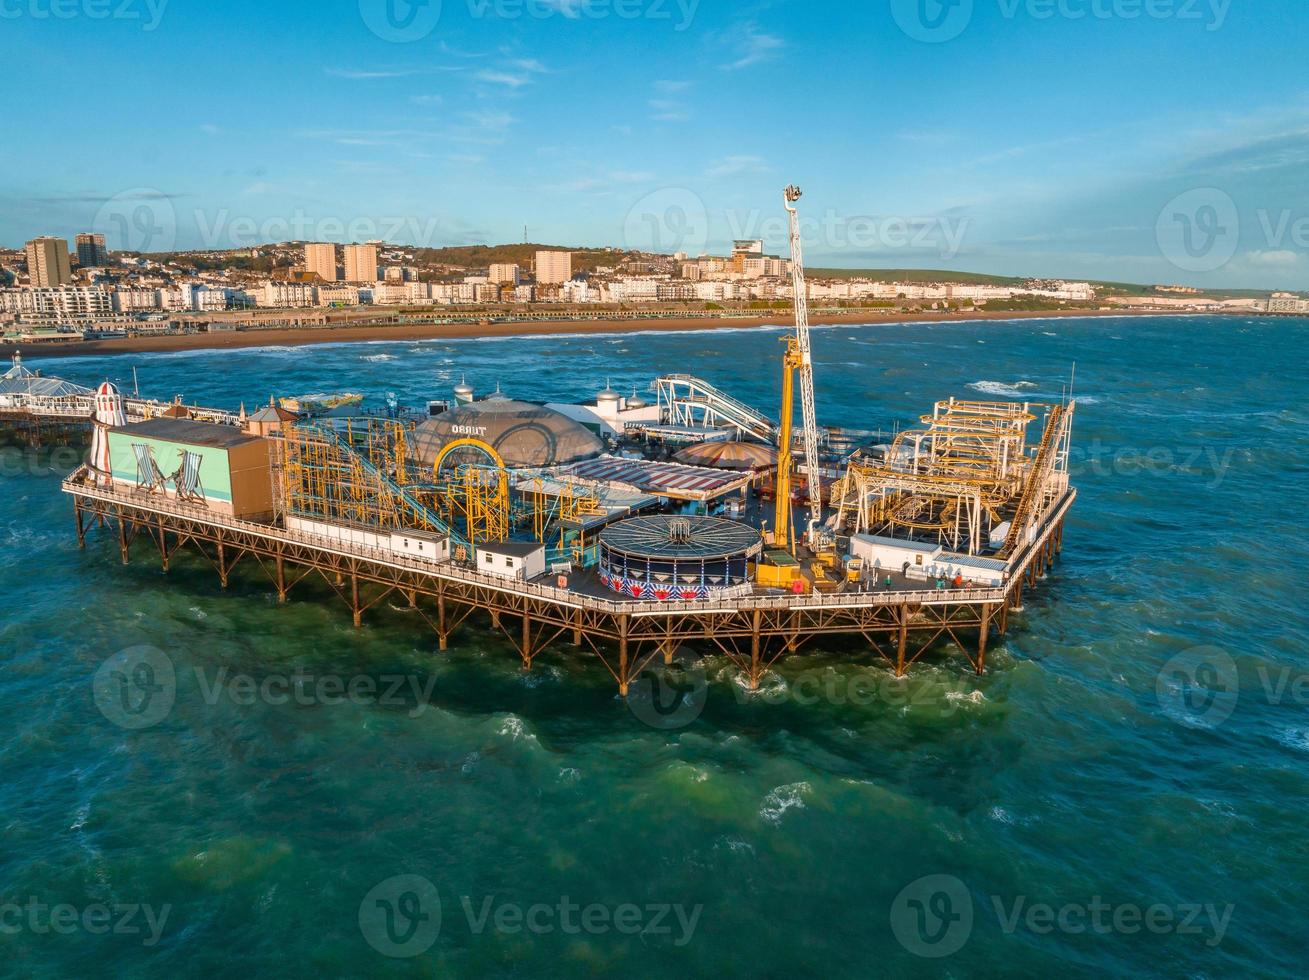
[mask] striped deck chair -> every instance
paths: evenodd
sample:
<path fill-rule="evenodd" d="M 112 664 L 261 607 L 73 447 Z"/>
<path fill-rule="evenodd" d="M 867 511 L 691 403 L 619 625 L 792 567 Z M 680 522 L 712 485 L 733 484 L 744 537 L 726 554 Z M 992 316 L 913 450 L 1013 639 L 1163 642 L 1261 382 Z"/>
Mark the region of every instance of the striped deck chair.
<path fill-rule="evenodd" d="M 204 502 L 206 498 L 200 479 L 200 467 L 204 456 L 185 450 L 179 450 L 181 464 L 173 478 L 178 500 L 198 500 Z"/>
<path fill-rule="evenodd" d="M 131 446 L 136 458 L 137 466 L 136 488 L 151 493 L 159 492 L 165 489 L 167 479 L 159 468 L 153 454 L 153 449 L 150 445 L 133 443 Z"/>

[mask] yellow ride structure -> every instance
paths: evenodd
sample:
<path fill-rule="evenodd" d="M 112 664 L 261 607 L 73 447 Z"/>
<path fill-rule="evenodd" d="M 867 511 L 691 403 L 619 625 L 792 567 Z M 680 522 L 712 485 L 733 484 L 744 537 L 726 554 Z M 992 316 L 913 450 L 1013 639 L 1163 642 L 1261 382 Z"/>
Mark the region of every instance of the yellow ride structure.
<path fill-rule="evenodd" d="M 504 460 L 492 445 L 472 438 L 452 441 L 443 447 L 434 460 L 433 467 L 434 484 L 431 490 L 431 504 L 450 526 L 460 530 L 470 544 L 505 541 L 510 535 L 510 500 L 508 472 Z M 485 458 L 486 463 L 462 462 L 446 468 L 456 456 L 469 456 Z"/>
<path fill-rule="evenodd" d="M 860 533 L 933 540 L 954 551 L 975 555 L 994 549 L 993 536 L 1003 533 L 1009 549 L 1057 492 L 1058 485 L 1067 486 L 1067 451 L 1073 404 L 1048 406 L 1009 402 L 951 401 L 937 402 L 932 414 L 921 417 L 925 427 L 899 433 L 882 461 L 852 461 L 833 495 L 838 502 L 836 526 Z M 1035 455 L 1028 452 L 1027 428 L 1043 411 L 1046 419 L 1042 441 Z"/>

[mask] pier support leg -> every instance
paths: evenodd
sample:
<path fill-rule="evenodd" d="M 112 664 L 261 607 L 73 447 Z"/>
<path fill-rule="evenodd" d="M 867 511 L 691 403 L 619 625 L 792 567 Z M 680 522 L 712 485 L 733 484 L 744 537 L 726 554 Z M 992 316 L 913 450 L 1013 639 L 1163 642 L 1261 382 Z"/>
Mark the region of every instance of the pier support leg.
<path fill-rule="evenodd" d="M 123 565 L 129 564 L 130 558 L 130 543 L 127 532 L 127 526 L 126 519 L 120 515 L 118 522 L 120 552 Z"/>
<path fill-rule="evenodd" d="M 627 614 L 621 614 L 619 618 L 619 669 L 618 673 L 619 691 L 622 697 L 628 697 L 630 684 L 629 669 L 628 630 L 629 621 Z"/>
<path fill-rule="evenodd" d="M 493 630 L 494 629 L 500 629 L 500 615 L 499 610 L 491 609 L 489 611 Z"/>
<path fill-rule="evenodd" d="M 752 616 L 751 643 L 751 665 L 749 683 L 750 690 L 758 690 L 761 673 L 760 663 L 761 643 L 761 610 L 755 609 Z"/>
<path fill-rule="evenodd" d="M 357 628 L 362 627 L 362 611 L 359 600 L 359 587 L 357 574 L 352 572 L 350 577 L 351 587 L 351 603 L 353 619 L 353 625 Z"/>
<path fill-rule="evenodd" d="M 275 561 L 276 579 L 276 585 L 278 592 L 278 602 L 284 604 L 287 600 L 287 590 L 285 574 L 284 559 L 280 552 L 276 557 Z"/>
<path fill-rule="evenodd" d="M 581 648 L 583 641 L 582 616 L 582 612 L 580 609 L 575 612 L 572 636 L 572 646 L 576 648 Z"/>
<path fill-rule="evenodd" d="M 663 662 L 665 666 L 671 666 L 674 661 L 674 655 L 676 647 L 674 643 L 670 640 L 666 640 L 661 643 L 663 656 Z"/>
<path fill-rule="evenodd" d="M 167 542 L 167 534 L 165 525 L 161 516 L 158 524 L 159 538 L 159 544 L 162 569 L 165 573 L 169 571 L 169 552 Z"/>
<path fill-rule="evenodd" d="M 449 634 L 446 625 L 446 607 L 444 589 L 438 590 L 437 600 L 438 622 L 438 649 L 443 652 L 448 649 L 448 638 Z"/>
<path fill-rule="evenodd" d="M 222 541 L 218 541 L 217 546 L 218 569 L 220 578 L 221 589 L 226 589 L 228 586 L 228 571 L 226 562 L 225 547 Z"/>
<path fill-rule="evenodd" d="M 985 664 L 989 634 L 991 620 L 993 613 L 993 607 L 988 604 L 983 607 L 981 624 L 979 630 L 978 653 L 976 671 L 979 676 L 985 673 Z"/>
<path fill-rule="evenodd" d="M 1062 519 L 1057 527 L 1056 536 L 1056 554 L 1062 554 L 1062 547 L 1064 531 L 1064 522 Z"/>
<path fill-rule="evenodd" d="M 86 528 L 84 522 L 84 517 L 80 502 L 75 504 L 75 514 L 78 544 L 79 549 L 85 549 Z"/>
<path fill-rule="evenodd" d="M 525 613 L 522 618 L 522 642 L 521 655 L 523 662 L 523 669 L 528 672 L 532 669 L 534 654 L 532 647 L 531 616 Z"/>
<path fill-rule="evenodd" d="M 910 614 L 907 606 L 901 605 L 899 615 L 899 630 L 897 648 L 896 677 L 901 679 L 904 675 L 906 669 L 905 660 L 907 651 L 909 618 Z"/>

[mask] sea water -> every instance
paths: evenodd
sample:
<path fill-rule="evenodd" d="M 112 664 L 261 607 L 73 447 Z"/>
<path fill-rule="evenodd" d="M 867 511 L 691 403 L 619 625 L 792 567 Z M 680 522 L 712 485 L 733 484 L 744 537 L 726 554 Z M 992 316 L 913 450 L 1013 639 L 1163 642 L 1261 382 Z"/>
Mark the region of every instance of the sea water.
<path fill-rule="evenodd" d="M 945 643 L 897 682 L 879 657 L 851 641 L 811 643 L 748 692 L 727 659 L 703 650 L 682 667 L 690 696 L 680 713 L 651 710 L 654 693 L 640 686 L 626 703 L 596 656 L 561 645 L 524 673 L 508 639 L 475 616 L 441 654 L 426 623 L 396 598 L 369 609 L 359 630 L 329 589 L 305 580 L 282 607 L 258 567 L 239 565 L 226 591 L 204 558 L 183 551 L 165 574 L 144 541 L 124 568 L 113 532 L 93 531 L 81 552 L 59 477 L 76 462 L 63 450 L 7 450 L 0 492 L 0 696 L 0 971 L 18 976 L 335 975 L 562 977 L 1053 975 L 1287 976 L 1303 971 L 1309 886 L 1309 653 L 1306 649 L 1305 479 L 1309 474 L 1309 321 L 1172 317 L 829 327 L 814 331 L 820 420 L 864 429 L 907 427 L 942 397 L 1056 401 L 1073 385 L 1076 504 L 1067 524 L 1064 554 L 993 647 L 982 679 Z M 692 372 L 770 413 L 778 408 L 783 331 L 764 330 L 409 342 L 27 360 L 89 386 L 107 378 L 130 390 L 133 367 L 146 394 L 253 411 L 271 397 L 343 389 L 420 406 L 465 378 L 479 390 L 535 400 L 581 400 L 606 386 L 645 393 L 658 373 Z M 122 684 L 157 693 L 128 717 L 114 699 Z"/>

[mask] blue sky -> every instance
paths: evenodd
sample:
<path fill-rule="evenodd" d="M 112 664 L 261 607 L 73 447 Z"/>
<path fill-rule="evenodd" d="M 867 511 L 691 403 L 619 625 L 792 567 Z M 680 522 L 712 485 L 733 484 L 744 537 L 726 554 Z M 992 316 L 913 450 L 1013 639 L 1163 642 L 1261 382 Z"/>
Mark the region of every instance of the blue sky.
<path fill-rule="evenodd" d="M 13 246 L 36 234 L 103 230 L 114 247 L 223 247 L 292 238 L 387 240 L 432 245 L 522 240 L 567 244 L 720 251 L 735 237 L 765 237 L 772 251 L 784 251 L 780 188 L 801 183 L 809 265 L 908 267 L 1257 288 L 1309 288 L 1309 85 L 1303 71 L 1309 4 L 1288 0 L 880 0 L 864 3 L 692 0 L 325 0 L 317 3 L 178 0 L 0 0 L 0 75 L 8 95 L 0 157 L 0 242 Z"/>

